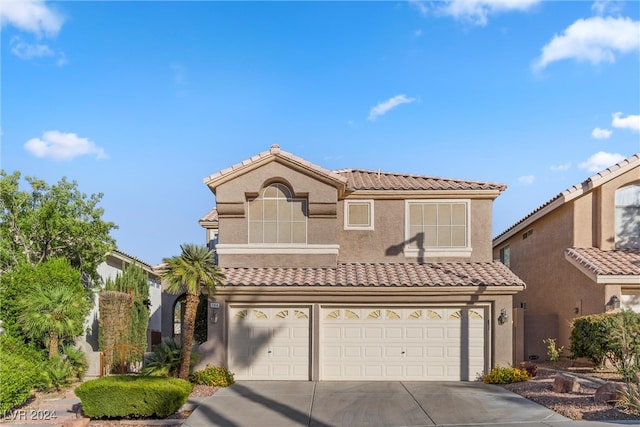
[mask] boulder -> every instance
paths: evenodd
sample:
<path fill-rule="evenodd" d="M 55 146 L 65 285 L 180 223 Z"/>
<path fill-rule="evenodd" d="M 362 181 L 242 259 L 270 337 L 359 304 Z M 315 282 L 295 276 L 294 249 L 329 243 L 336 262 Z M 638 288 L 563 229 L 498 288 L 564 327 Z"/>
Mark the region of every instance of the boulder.
<path fill-rule="evenodd" d="M 562 373 L 557 373 L 554 380 L 552 391 L 556 393 L 580 392 L 580 384 L 577 377 L 570 375 Z"/>
<path fill-rule="evenodd" d="M 594 399 L 596 403 L 606 403 L 613 404 L 623 399 L 622 392 L 624 389 L 624 385 L 620 383 L 607 382 L 599 387 L 598 388 L 595 393 Z"/>
<path fill-rule="evenodd" d="M 535 377 L 537 375 L 538 367 L 536 364 L 528 361 L 522 361 L 524 362 L 520 362 L 519 367 L 527 372 L 531 378 Z"/>

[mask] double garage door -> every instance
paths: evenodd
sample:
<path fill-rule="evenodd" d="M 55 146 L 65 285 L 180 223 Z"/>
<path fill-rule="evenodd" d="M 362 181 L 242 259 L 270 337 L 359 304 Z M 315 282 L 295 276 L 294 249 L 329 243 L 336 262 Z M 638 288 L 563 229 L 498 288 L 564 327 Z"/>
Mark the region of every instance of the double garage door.
<path fill-rule="evenodd" d="M 311 334 L 313 320 L 309 307 L 231 307 L 229 321 L 229 366 L 238 379 L 290 379 L 309 380 L 311 370 L 311 342 L 317 342 L 319 359 L 320 380 L 473 380 L 484 370 L 487 341 L 486 309 L 482 307 L 467 308 L 457 307 L 356 307 L 328 306 L 320 308 L 318 323 L 319 336 L 313 341 Z"/>

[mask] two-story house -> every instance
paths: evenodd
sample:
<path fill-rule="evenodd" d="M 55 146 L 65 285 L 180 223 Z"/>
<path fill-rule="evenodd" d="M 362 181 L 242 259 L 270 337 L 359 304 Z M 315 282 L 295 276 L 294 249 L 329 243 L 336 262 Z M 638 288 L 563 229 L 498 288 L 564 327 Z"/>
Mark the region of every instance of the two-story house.
<path fill-rule="evenodd" d="M 215 208 L 200 220 L 217 252 L 218 265 L 226 276 L 225 285 L 209 298 L 208 340 L 200 346 L 201 365 L 208 363 L 228 366 L 238 379 L 359 380 L 473 380 L 493 366 L 510 364 L 512 340 L 511 313 L 513 295 L 524 289 L 524 283 L 501 263 L 492 261 L 491 230 L 493 201 L 505 188 L 503 184 L 361 170 L 330 171 L 284 151 L 275 144 L 267 151 L 203 179 L 215 196 Z"/>
<path fill-rule="evenodd" d="M 514 297 L 515 318 L 521 318 L 517 325 L 514 361 L 546 359 L 546 345 L 542 342 L 547 338 L 557 339 L 557 346 L 569 347 L 570 323 L 575 317 L 611 311 L 617 308 L 628 308 L 640 312 L 640 154 L 635 154 L 617 164 L 560 193 L 496 237 L 493 242 L 494 257 L 499 259 L 528 284 L 526 290 Z"/>

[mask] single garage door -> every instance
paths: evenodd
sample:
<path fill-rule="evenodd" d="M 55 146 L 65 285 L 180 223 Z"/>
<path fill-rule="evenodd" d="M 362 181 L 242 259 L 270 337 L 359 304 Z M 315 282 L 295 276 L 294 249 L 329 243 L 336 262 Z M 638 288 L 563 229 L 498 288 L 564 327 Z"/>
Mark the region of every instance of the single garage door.
<path fill-rule="evenodd" d="M 321 311 L 321 340 L 320 344 L 321 364 L 321 380 L 474 380 L 485 370 L 486 336 L 486 309 L 482 307 L 471 308 L 387 307 L 323 307 Z"/>
<path fill-rule="evenodd" d="M 229 320 L 229 369 L 234 372 L 236 379 L 273 380 L 277 379 L 300 380 L 309 380 L 309 308 L 303 307 L 230 307 Z"/>

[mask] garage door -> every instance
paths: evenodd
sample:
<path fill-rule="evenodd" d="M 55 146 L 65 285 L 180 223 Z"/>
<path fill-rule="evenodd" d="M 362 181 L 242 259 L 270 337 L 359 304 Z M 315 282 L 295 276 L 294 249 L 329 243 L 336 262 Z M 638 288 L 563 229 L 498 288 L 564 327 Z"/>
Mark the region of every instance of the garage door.
<path fill-rule="evenodd" d="M 304 307 L 231 307 L 229 321 L 229 369 L 234 372 L 236 379 L 280 379 L 309 380 L 309 309 Z"/>
<path fill-rule="evenodd" d="M 321 380 L 474 380 L 485 368 L 486 341 L 485 308 L 437 308 L 415 307 L 410 308 L 380 307 L 365 308 L 359 307 L 324 307 L 321 311 Z"/>

